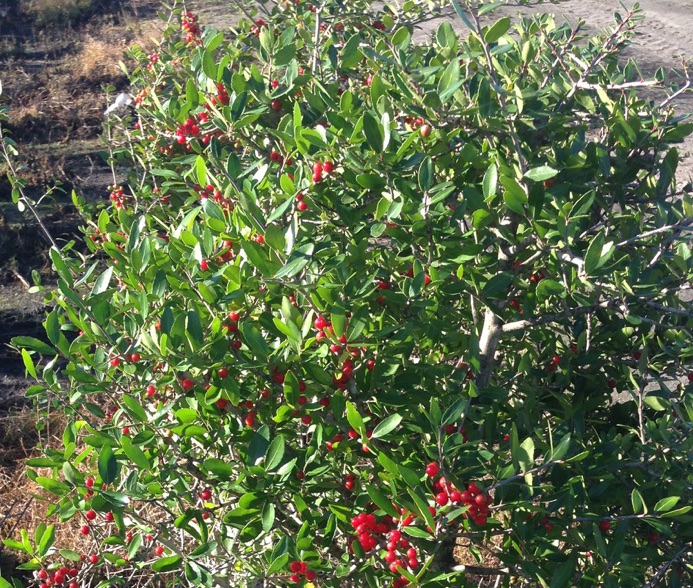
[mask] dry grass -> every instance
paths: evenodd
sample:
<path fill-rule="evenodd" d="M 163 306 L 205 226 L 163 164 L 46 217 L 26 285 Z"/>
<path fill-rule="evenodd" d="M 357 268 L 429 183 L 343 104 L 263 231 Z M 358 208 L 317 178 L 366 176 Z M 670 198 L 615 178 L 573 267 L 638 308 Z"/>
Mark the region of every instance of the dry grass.
<path fill-rule="evenodd" d="M 63 25 L 70 25 L 82 17 L 92 6 L 92 0 L 30 0 L 24 2 L 22 6 L 25 12 L 34 18 L 36 25 L 40 27 L 53 27 Z"/>
<path fill-rule="evenodd" d="M 89 80 L 98 80 L 107 77 L 117 77 L 123 74 L 119 63 L 125 60 L 124 55 L 130 46 L 137 45 L 145 51 L 151 51 L 155 46 L 154 37 L 160 36 L 161 26 L 160 21 L 132 21 L 116 24 L 104 24 L 95 31 L 87 35 L 77 51 L 67 58 L 66 63 L 74 78 L 81 78 Z"/>
<path fill-rule="evenodd" d="M 60 437 L 65 424 L 64 416 L 56 412 L 47 417 L 30 408 L 23 408 L 0 417 L 0 506 L 0 539 L 9 538 L 20 539 L 19 530 L 24 528 L 32 538 L 38 525 L 47 522 L 45 515 L 48 505 L 56 499 L 29 479 L 26 473 L 26 460 L 39 455 L 38 446 L 59 448 L 61 444 Z M 90 539 L 83 536 L 76 532 L 76 521 L 62 525 L 56 525 L 56 545 L 80 552 L 88 551 Z M 52 477 L 50 469 L 35 469 L 42 476 Z M 3 574 L 12 562 L 8 560 L 3 567 Z M 44 428 L 40 433 L 37 426 L 40 422 Z M 13 573 L 10 568 L 7 573 Z"/>

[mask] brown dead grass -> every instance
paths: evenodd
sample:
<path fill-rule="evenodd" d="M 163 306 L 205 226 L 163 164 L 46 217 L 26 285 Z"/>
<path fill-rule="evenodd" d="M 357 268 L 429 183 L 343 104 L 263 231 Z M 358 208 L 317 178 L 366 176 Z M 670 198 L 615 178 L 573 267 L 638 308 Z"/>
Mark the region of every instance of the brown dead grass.
<path fill-rule="evenodd" d="M 24 11 L 34 18 L 37 26 L 44 27 L 50 27 L 62 25 L 69 25 L 83 16 L 92 6 L 92 0 L 27 0 L 21 5 Z"/>
<path fill-rule="evenodd" d="M 67 59 L 68 69 L 72 72 L 73 78 L 94 79 L 101 79 L 105 77 L 117 77 L 123 74 L 119 63 L 125 60 L 125 54 L 131 45 L 137 45 L 145 51 L 151 51 L 156 45 L 154 38 L 161 35 L 161 23 L 157 21 L 141 21 L 131 20 L 124 23 L 114 24 L 104 24 L 85 38 L 78 50 Z"/>
<path fill-rule="evenodd" d="M 54 522 L 46 520 L 46 509 L 55 498 L 29 479 L 26 473 L 26 460 L 40 455 L 38 446 L 56 448 L 61 445 L 60 437 L 65 424 L 65 419 L 60 413 L 54 413 L 47 417 L 40 415 L 32 408 L 22 408 L 0 417 L 0 540 L 7 538 L 20 539 L 20 529 L 25 529 L 31 538 L 39 524 Z M 76 530 L 77 521 L 56 525 L 56 545 L 80 552 L 88 552 L 91 540 L 82 536 Z M 36 469 L 39 475 L 51 477 L 50 469 Z M 39 433 L 37 426 L 39 420 L 45 429 Z M 3 575 L 5 572 L 10 560 L 3 567 Z M 11 569 L 6 572 L 13 574 Z"/>

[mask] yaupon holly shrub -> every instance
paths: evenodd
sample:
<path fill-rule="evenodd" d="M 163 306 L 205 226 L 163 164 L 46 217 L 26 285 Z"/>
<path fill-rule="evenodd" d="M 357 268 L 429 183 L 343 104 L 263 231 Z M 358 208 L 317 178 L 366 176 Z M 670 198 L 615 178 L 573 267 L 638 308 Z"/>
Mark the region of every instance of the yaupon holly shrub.
<path fill-rule="evenodd" d="M 489 6 L 452 2 L 456 20 L 442 22 L 430 39 L 415 40 L 416 26 L 445 7 L 410 1 L 379 13 L 364 0 L 297 1 L 269 9 L 243 7 L 252 17 L 227 35 L 202 27 L 194 14 L 178 6 L 155 54 L 132 53 L 138 65 L 131 73 L 134 114 L 112 119 L 108 127 L 113 168 L 129 170 L 128 182 L 111 189 L 112 204 L 85 218 L 86 254 L 52 249 L 59 285 L 45 323 L 49 344 L 19 337 L 28 372 L 39 380 L 29 391 L 41 403 L 58 403 L 70 416 L 63 447 L 31 462 L 34 480 L 56 497 L 48 509 L 50 520 L 93 538 L 92 558 L 75 568 L 78 576 L 118 585 L 159 581 L 178 586 L 461 587 L 486 575 L 497 586 L 678 586 L 691 583 L 693 364 L 691 305 L 693 198 L 676 183 L 677 143 L 692 130 L 672 110 L 663 79 L 644 81 L 636 66 L 618 57 L 632 36 L 637 11 L 618 16 L 613 33 L 589 39 L 548 15 L 494 19 Z M 50 525 L 35 538 L 5 543 L 29 552 L 40 586 L 79 554 L 54 547 Z"/>

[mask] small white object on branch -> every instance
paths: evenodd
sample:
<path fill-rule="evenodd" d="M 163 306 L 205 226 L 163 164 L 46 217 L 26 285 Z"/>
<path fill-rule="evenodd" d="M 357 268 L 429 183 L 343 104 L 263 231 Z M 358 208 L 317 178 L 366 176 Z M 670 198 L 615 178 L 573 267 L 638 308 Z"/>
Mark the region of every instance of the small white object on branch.
<path fill-rule="evenodd" d="M 113 104 L 108 107 L 104 113 L 105 116 L 117 111 L 122 110 L 129 106 L 133 104 L 134 101 L 132 96 L 128 93 L 120 93 L 116 98 Z"/>

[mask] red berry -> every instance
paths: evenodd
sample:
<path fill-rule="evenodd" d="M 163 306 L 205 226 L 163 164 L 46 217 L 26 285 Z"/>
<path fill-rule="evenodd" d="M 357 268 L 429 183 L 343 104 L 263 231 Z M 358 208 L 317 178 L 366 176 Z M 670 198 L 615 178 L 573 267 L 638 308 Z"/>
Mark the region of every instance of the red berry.
<path fill-rule="evenodd" d="M 225 367 L 223 367 L 218 370 L 218 377 L 223 379 L 227 377 L 228 375 L 228 369 Z"/>
<path fill-rule="evenodd" d="M 207 501 L 211 499 L 212 495 L 212 494 L 211 490 L 207 488 L 208 489 L 204 489 L 200 494 L 200 498 L 204 501 Z"/>
<path fill-rule="evenodd" d="M 188 378 L 186 378 L 181 381 L 181 386 L 182 386 L 184 390 L 188 391 L 194 388 L 194 384 L 195 385 L 193 380 Z"/>
<path fill-rule="evenodd" d="M 282 101 L 278 99 L 274 99 L 271 103 L 271 108 L 274 110 L 278 111 L 282 109 Z"/>
<path fill-rule="evenodd" d="M 91 477 L 87 477 L 85 480 L 85 486 L 89 488 L 92 488 L 94 485 L 94 479 Z"/>
<path fill-rule="evenodd" d="M 610 532 L 611 528 L 611 522 L 608 520 L 601 520 L 599 524 L 599 528 L 602 533 Z"/>
<path fill-rule="evenodd" d="M 310 581 L 314 580 L 317 576 L 317 573 L 313 570 L 306 570 L 303 576 L 307 579 L 306 580 Z"/>
<path fill-rule="evenodd" d="M 164 551 L 164 547 L 159 545 L 155 548 L 155 552 L 157 556 L 159 556 L 163 555 Z"/>
<path fill-rule="evenodd" d="M 130 357 L 131 362 L 136 363 L 140 361 L 141 357 L 139 353 L 135 352 L 136 353 L 132 353 Z"/>
<path fill-rule="evenodd" d="M 88 558 L 88 559 L 91 564 L 95 564 L 98 563 L 99 559 L 98 555 L 96 554 L 90 554 Z"/>
<path fill-rule="evenodd" d="M 120 359 L 119 357 L 115 357 L 110 360 L 110 365 L 113 367 L 118 367 L 120 363 Z"/>
<path fill-rule="evenodd" d="M 312 423 L 312 419 L 311 415 L 307 414 L 302 416 L 301 420 L 304 425 L 309 425 Z"/>
<path fill-rule="evenodd" d="M 443 506 L 447 505 L 449 501 L 449 497 L 447 493 L 445 492 L 441 492 L 437 494 L 435 498 L 436 502 L 439 506 Z"/>
<path fill-rule="evenodd" d="M 322 170 L 326 173 L 330 173 L 334 170 L 334 166 L 332 162 L 328 160 L 326 160 L 322 165 Z"/>
<path fill-rule="evenodd" d="M 200 269 L 203 271 L 207 271 L 209 267 L 208 261 L 203 259 L 200 263 Z"/>
<path fill-rule="evenodd" d="M 432 478 L 439 474 L 439 466 L 434 462 L 430 462 L 426 467 L 425 472 L 427 476 Z"/>
<path fill-rule="evenodd" d="M 88 519 L 86 520 L 92 521 L 96 519 L 97 515 L 97 513 L 93 510 L 88 510 L 87 512 L 86 510 L 85 517 Z"/>
<path fill-rule="evenodd" d="M 292 561 L 289 567 L 292 572 L 300 572 L 301 570 L 301 562 L 299 561 Z"/>
<path fill-rule="evenodd" d="M 299 202 L 298 202 L 296 206 L 297 210 L 302 211 L 303 211 L 307 210 L 308 206 L 308 205 L 306 202 L 302 201 Z"/>
<path fill-rule="evenodd" d="M 83 525 L 80 529 L 80 533 L 83 535 L 88 535 L 90 532 L 90 527 L 87 525 Z"/>

